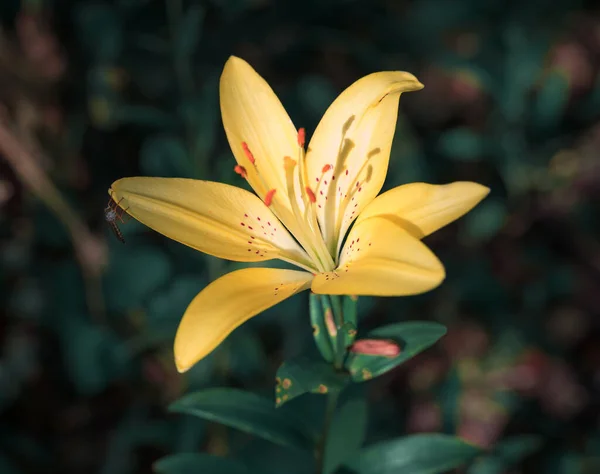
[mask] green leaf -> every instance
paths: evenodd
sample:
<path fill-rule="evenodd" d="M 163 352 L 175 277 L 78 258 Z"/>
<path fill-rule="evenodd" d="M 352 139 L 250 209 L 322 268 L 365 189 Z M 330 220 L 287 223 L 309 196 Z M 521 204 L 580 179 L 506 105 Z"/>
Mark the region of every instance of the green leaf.
<path fill-rule="evenodd" d="M 321 301 L 321 296 L 310 292 L 309 301 L 309 311 L 311 323 L 313 330 L 313 337 L 317 347 L 323 358 L 328 362 L 333 362 L 333 349 L 332 340 L 327 330 L 324 317 L 324 313 Z"/>
<path fill-rule="evenodd" d="M 336 390 L 342 390 L 348 380 L 348 374 L 343 372 L 337 372 L 330 364 L 320 361 L 312 360 L 306 357 L 301 357 L 284 362 L 277 371 L 276 401 L 276 405 L 280 406 L 299 396 L 308 392 L 324 394 Z"/>
<path fill-rule="evenodd" d="M 140 154 L 141 158 L 140 164 L 143 171 L 146 175 L 153 176 L 191 178 L 192 174 L 190 170 L 190 163 L 187 151 L 182 142 L 176 137 L 165 135 L 160 136 L 152 136 L 144 141 Z"/>
<path fill-rule="evenodd" d="M 428 348 L 446 334 L 446 329 L 443 325 L 432 322 L 406 322 L 380 327 L 370 332 L 366 337 L 371 338 L 391 339 L 401 345 L 401 353 L 395 357 L 384 357 L 351 353 L 349 354 L 345 364 L 352 375 L 352 381 L 357 382 L 365 381 L 380 375 L 394 368 Z"/>
<path fill-rule="evenodd" d="M 454 436 L 439 434 L 419 434 L 379 443 L 362 450 L 348 466 L 359 474 L 396 474 L 400 473 L 419 474 L 439 474 L 460 466 L 471 461 L 482 452 L 480 448 L 465 442 Z"/>
<path fill-rule="evenodd" d="M 200 453 L 181 453 L 162 458 L 153 464 L 153 471 L 158 474 L 197 474 L 201 473 L 212 474 L 251 474 L 251 471 L 242 464 L 237 461 L 231 459 Z"/>
<path fill-rule="evenodd" d="M 344 322 L 349 323 L 356 328 L 357 326 L 357 311 L 359 296 L 343 296 L 343 308 Z"/>
<path fill-rule="evenodd" d="M 339 466 L 351 458 L 354 454 L 362 445 L 365 439 L 368 417 L 367 403 L 364 398 L 358 398 L 346 402 L 336 413 L 331 426 L 327 440 L 324 457 L 324 474 L 333 474 Z"/>
<path fill-rule="evenodd" d="M 353 343 L 355 339 L 357 334 L 357 330 L 355 325 L 351 321 L 346 321 L 342 326 L 339 331 L 343 340 L 343 347 L 346 348 L 350 347 Z"/>
<path fill-rule="evenodd" d="M 541 437 L 534 435 L 523 435 L 507 438 L 497 444 L 491 454 L 479 460 L 468 470 L 468 474 L 502 474 L 526 457 L 538 450 L 542 442 Z"/>
<path fill-rule="evenodd" d="M 450 158 L 457 161 L 473 161 L 482 157 L 486 150 L 486 144 L 484 139 L 467 128 L 463 127 L 452 130 L 443 134 L 441 137 L 438 145 L 441 152 Z"/>
<path fill-rule="evenodd" d="M 533 118 L 536 128 L 546 131 L 550 131 L 557 128 L 569 101 L 570 93 L 569 77 L 563 71 L 555 71 L 546 77 L 537 94 L 533 109 Z"/>
<path fill-rule="evenodd" d="M 172 412 L 190 414 L 205 419 L 218 422 L 223 424 L 260 437 L 280 445 L 308 449 L 312 449 L 314 443 L 312 435 L 301 419 L 297 419 L 289 414 L 274 408 L 270 400 L 242 390 L 222 388 L 213 388 L 190 394 L 173 403 L 168 410 Z"/>

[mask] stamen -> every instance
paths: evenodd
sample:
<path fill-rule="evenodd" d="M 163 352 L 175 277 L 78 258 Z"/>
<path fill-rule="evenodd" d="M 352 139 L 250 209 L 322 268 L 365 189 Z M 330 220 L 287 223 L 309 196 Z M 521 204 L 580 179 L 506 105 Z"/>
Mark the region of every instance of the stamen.
<path fill-rule="evenodd" d="M 242 146 L 243 150 L 247 157 L 250 162 L 254 165 L 256 160 L 255 159 L 246 142 L 242 142 Z"/>
<path fill-rule="evenodd" d="M 264 201 L 265 204 L 268 208 L 271 204 L 273 199 L 274 194 L 276 193 L 276 189 L 271 189 L 266 193 Z"/>
<path fill-rule="evenodd" d="M 285 170 L 288 170 L 293 169 L 297 162 L 290 157 L 289 156 L 285 156 L 284 159 L 284 166 Z"/>
<path fill-rule="evenodd" d="M 326 164 L 322 169 L 322 173 L 325 173 L 331 169 L 333 167 L 329 164 Z"/>
<path fill-rule="evenodd" d="M 297 139 L 298 141 L 298 145 L 302 148 L 304 147 L 305 143 L 305 130 L 304 128 L 300 128 L 298 131 Z"/>
<path fill-rule="evenodd" d="M 247 173 L 246 169 L 242 166 L 240 165 L 236 165 L 234 168 L 235 173 L 236 173 L 241 176 L 245 179 L 247 178 Z"/>
<path fill-rule="evenodd" d="M 314 193 L 309 186 L 306 186 L 305 189 L 307 195 L 311 203 L 315 203 L 316 201 L 316 197 Z"/>

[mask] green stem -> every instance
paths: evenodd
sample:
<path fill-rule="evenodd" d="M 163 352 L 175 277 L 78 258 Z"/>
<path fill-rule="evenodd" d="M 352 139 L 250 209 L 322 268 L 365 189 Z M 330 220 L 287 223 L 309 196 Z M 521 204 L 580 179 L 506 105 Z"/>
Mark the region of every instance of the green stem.
<path fill-rule="evenodd" d="M 329 393 L 327 397 L 327 404 L 324 419 L 323 430 L 317 446 L 315 454 L 317 465 L 317 474 L 323 474 L 324 470 L 325 454 L 326 444 L 336 408 L 340 392 L 336 390 Z"/>

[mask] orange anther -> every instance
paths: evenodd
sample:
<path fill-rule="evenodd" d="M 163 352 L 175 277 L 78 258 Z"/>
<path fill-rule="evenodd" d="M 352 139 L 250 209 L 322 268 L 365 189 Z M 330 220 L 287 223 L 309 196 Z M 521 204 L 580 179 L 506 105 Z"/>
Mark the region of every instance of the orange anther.
<path fill-rule="evenodd" d="M 322 169 L 322 173 L 324 173 L 328 171 L 332 168 L 330 164 L 326 164 Z"/>
<path fill-rule="evenodd" d="M 298 140 L 298 144 L 300 147 L 304 147 L 305 141 L 305 130 L 304 128 L 300 128 L 298 131 L 297 140 Z"/>
<path fill-rule="evenodd" d="M 255 164 L 255 159 L 246 142 L 242 142 L 242 146 L 243 150 L 247 157 L 249 161 L 253 164 Z"/>
<path fill-rule="evenodd" d="M 234 171 L 238 174 L 244 178 L 247 178 L 247 173 L 246 169 L 242 166 L 241 165 L 237 165 L 234 167 Z"/>
<path fill-rule="evenodd" d="M 310 187 L 306 186 L 305 189 L 307 195 L 310 201 L 310 202 L 315 203 L 316 201 L 316 197 L 314 193 L 311 189 Z"/>
<path fill-rule="evenodd" d="M 275 194 L 276 190 L 277 189 L 271 189 L 266 193 L 264 201 L 267 206 L 270 206 L 272 202 L 274 194 Z"/>

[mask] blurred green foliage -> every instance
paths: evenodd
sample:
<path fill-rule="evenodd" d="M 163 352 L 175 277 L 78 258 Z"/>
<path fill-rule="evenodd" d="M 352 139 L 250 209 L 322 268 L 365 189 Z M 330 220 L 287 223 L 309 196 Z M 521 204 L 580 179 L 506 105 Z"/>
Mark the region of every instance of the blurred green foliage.
<path fill-rule="evenodd" d="M 348 396 L 331 427 L 339 435 L 326 450 L 327 473 L 341 464 L 376 469 L 382 443 L 417 454 L 420 437 L 397 440 L 407 433 L 436 432 L 441 452 L 447 448 L 445 434 L 455 434 L 489 450 L 469 466 L 468 473 L 537 472 L 568 474 L 600 472 L 600 431 L 598 427 L 600 243 L 600 74 L 600 16 L 592 2 L 527 0 L 522 2 L 459 0 L 311 0 L 304 3 L 268 0 L 5 0 L 0 3 L 0 98 L 3 120 L 28 147 L 101 246 L 83 240 L 91 266 L 74 249 L 68 232 L 5 160 L 0 159 L 0 411 L 0 473 L 91 473 L 129 474 L 152 472 L 213 472 L 308 473 L 313 467 L 303 452 L 269 445 L 250 429 L 242 432 L 194 417 L 166 413 L 166 406 L 186 393 L 226 385 L 255 392 L 265 406 L 274 404 L 273 383 L 278 366 L 314 347 L 306 294 L 284 302 L 236 330 L 216 351 L 183 376 L 176 373 L 171 350 L 175 329 L 188 302 L 210 281 L 240 265 L 202 255 L 130 221 L 121 226 L 127 244 L 116 241 L 102 221 L 109 183 L 123 176 L 146 175 L 208 179 L 246 186 L 233 171 L 233 161 L 219 119 L 218 78 L 225 60 L 233 53 L 246 59 L 272 84 L 295 123 L 311 132 L 334 97 L 357 78 L 377 70 L 410 70 L 426 85 L 423 91 L 403 96 L 386 188 L 413 181 L 473 180 L 491 187 L 492 194 L 470 214 L 426 240 L 446 266 L 447 281 L 432 293 L 410 298 L 359 298 L 358 337 L 380 327 L 411 320 L 429 320 L 447 325 L 448 333 L 434 347 L 382 377 L 360 385 L 367 406 Z M 305 395 L 272 412 L 289 422 L 294 415 L 321 430 L 324 397 Z M 356 450 L 365 443 L 368 451 L 350 463 L 342 449 Z M 222 416 L 231 415 L 237 403 L 221 397 Z M 355 425 L 339 414 L 349 410 L 356 415 Z M 429 472 L 454 467 L 434 465 Z"/>

